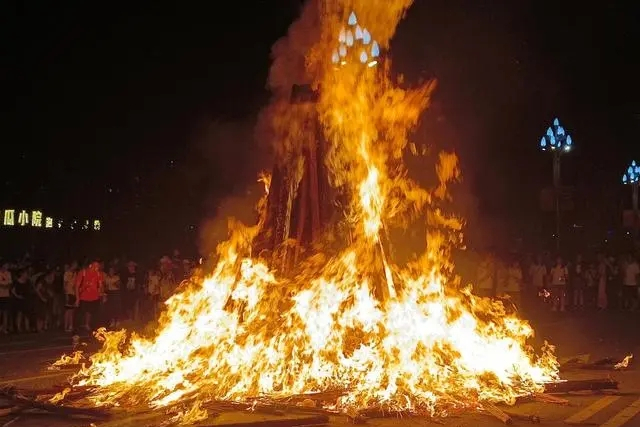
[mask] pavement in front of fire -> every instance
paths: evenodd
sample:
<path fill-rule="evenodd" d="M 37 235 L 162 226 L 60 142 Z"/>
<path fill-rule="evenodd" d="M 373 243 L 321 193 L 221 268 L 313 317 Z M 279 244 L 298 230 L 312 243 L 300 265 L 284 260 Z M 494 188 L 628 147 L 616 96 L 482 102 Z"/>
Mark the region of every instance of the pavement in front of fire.
<path fill-rule="evenodd" d="M 564 373 L 563 377 L 568 379 L 603 378 L 609 377 L 619 381 L 619 392 L 587 393 L 561 396 L 569 401 L 568 405 L 537 402 L 529 402 L 501 408 L 515 414 L 540 416 L 542 425 L 553 426 L 583 425 L 614 427 L 639 425 L 639 312 L 604 312 L 555 313 L 539 312 L 529 314 L 536 333 L 535 345 L 540 345 L 545 339 L 557 346 L 557 353 L 561 358 L 589 352 L 592 360 L 607 357 L 621 358 L 630 353 L 635 355 L 626 371 L 615 371 L 582 370 Z M 47 370 L 47 366 L 62 354 L 71 352 L 72 339 L 69 335 L 58 333 L 0 336 L 0 386 L 12 384 L 18 387 L 40 389 L 63 383 L 69 373 Z M 10 415 L 6 417 L 0 417 L 0 427 L 73 426 L 90 426 L 88 420 L 74 421 L 44 417 Z M 439 424 L 450 427 L 501 426 L 502 422 L 490 416 L 477 413 L 467 413 L 438 420 Z M 378 426 L 425 425 L 432 423 L 420 418 L 398 419 L 369 419 L 365 425 Z M 255 418 L 220 416 L 207 425 L 215 425 L 243 421 L 253 421 Z M 331 425 L 350 425 L 346 417 L 337 417 L 331 420 Z M 130 423 L 120 422 L 116 425 L 150 425 L 142 419 Z M 528 425 L 532 422 L 522 419 L 513 419 L 514 425 Z M 85 336 L 84 341 L 93 340 Z"/>

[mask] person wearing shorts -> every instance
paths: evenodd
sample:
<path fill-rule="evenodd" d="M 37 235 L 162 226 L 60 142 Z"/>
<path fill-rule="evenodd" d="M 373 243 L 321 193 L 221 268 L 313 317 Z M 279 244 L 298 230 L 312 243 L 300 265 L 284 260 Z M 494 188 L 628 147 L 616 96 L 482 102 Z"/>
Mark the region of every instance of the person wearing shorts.
<path fill-rule="evenodd" d="M 100 300 L 103 288 L 103 275 L 100 269 L 100 264 L 97 262 L 92 262 L 88 267 L 80 271 L 76 278 L 76 304 L 79 308 L 80 320 L 84 322 L 83 325 L 85 330 L 89 331 L 95 321 L 100 308 Z"/>
<path fill-rule="evenodd" d="M 64 293 L 64 303 L 65 307 L 64 320 L 64 328 L 66 332 L 73 332 L 74 314 L 76 306 L 76 298 L 75 281 L 78 274 L 78 264 L 75 260 L 66 270 L 63 277 Z"/>

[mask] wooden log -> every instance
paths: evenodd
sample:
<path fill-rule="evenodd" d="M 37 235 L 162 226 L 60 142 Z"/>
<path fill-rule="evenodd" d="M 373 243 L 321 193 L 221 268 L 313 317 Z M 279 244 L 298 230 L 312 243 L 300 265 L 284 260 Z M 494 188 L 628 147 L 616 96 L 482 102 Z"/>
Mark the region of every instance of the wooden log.
<path fill-rule="evenodd" d="M 552 395 L 541 393 L 536 393 L 532 396 L 535 401 L 538 401 L 548 403 L 552 403 L 561 405 L 565 405 L 569 404 L 569 400 L 561 398 Z"/>
<path fill-rule="evenodd" d="M 299 255 L 301 250 L 301 246 L 303 243 L 305 227 L 308 219 L 308 207 L 309 179 L 306 173 L 303 176 L 299 185 L 299 197 L 298 201 L 299 205 L 299 210 L 297 218 L 296 217 L 297 222 L 296 241 L 297 243 L 294 254 L 294 264 L 297 264 Z M 309 159 L 305 159 L 306 162 L 309 162 Z"/>
<path fill-rule="evenodd" d="M 551 393 L 567 393 L 575 391 L 595 390 L 618 389 L 618 382 L 608 378 L 603 379 L 573 380 L 545 384 L 544 389 L 544 393 L 550 394 Z"/>
<path fill-rule="evenodd" d="M 4 388 L 0 390 L 0 395 L 5 398 L 13 402 L 16 406 L 20 406 L 24 409 L 37 409 L 56 414 L 68 416 L 83 416 L 104 419 L 109 418 L 111 415 L 103 409 L 99 408 L 78 408 L 66 406 L 56 405 L 44 402 L 40 402 L 32 398 L 27 397 L 21 394 L 15 388 Z"/>
<path fill-rule="evenodd" d="M 319 185 L 318 168 L 317 145 L 316 147 L 317 142 L 315 140 L 310 143 L 308 148 L 309 158 L 308 170 L 309 176 L 309 188 L 311 219 L 311 235 L 312 241 L 317 241 L 320 235 L 321 230 L 320 215 Z"/>
<path fill-rule="evenodd" d="M 312 415 L 314 416 L 296 418 L 284 419 L 281 418 L 273 420 L 254 421 L 225 424 L 225 427 L 293 427 L 304 426 L 323 425 L 329 423 L 329 417 L 325 415 Z M 221 424 L 216 424 L 202 425 L 201 423 L 200 427 L 215 427 Z"/>
<path fill-rule="evenodd" d="M 521 414 L 508 411 L 504 411 L 505 413 L 513 419 L 523 421 L 528 421 L 534 424 L 538 424 L 541 423 L 541 419 L 538 415 Z"/>
<path fill-rule="evenodd" d="M 505 424 L 509 425 L 513 423 L 512 417 L 506 413 L 499 408 L 494 405 L 490 403 L 486 403 L 482 406 L 485 411 L 499 420 Z"/>

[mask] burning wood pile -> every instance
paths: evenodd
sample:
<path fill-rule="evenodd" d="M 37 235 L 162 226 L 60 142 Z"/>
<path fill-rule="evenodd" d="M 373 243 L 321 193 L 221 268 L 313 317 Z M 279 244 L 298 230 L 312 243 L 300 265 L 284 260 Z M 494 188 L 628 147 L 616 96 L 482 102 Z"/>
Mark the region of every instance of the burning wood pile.
<path fill-rule="evenodd" d="M 456 155 L 441 152 L 434 161 L 435 182 L 426 189 L 410 178 L 403 159 L 409 135 L 429 101 L 433 81 L 408 90 L 398 87 L 390 77 L 389 64 L 379 63 L 379 54 L 386 49 L 398 23 L 412 1 L 328 0 L 309 3 L 278 50 L 271 79 L 291 89 L 291 72 L 321 88 L 313 102 L 291 104 L 289 97 L 276 97 L 266 111 L 279 167 L 278 194 L 270 198 L 271 176 L 263 175 L 265 195 L 258 205 L 259 221 L 252 227 L 230 221 L 230 239 L 218 246 L 218 261 L 207 279 L 186 285 L 167 300 L 155 331 L 148 335 L 117 331 L 95 333 L 103 347 L 83 362 L 78 355 L 61 359 L 57 366 L 82 365 L 67 388 L 47 392 L 32 401 L 64 408 L 94 408 L 91 416 L 102 416 L 99 410 L 162 414 L 166 423 L 191 424 L 230 413 L 263 412 L 294 415 L 288 425 L 322 423 L 339 414 L 360 422 L 372 416 L 419 415 L 433 419 L 462 411 L 483 410 L 508 422 L 513 418 L 495 405 L 515 403 L 519 399 L 546 399 L 560 403 L 545 392 L 558 381 L 559 367 L 550 345 L 537 353 L 528 344 L 533 328 L 497 301 L 477 297 L 454 276 L 449 251 L 462 241 L 462 220 L 445 213 L 444 203 L 449 200 L 447 184 L 459 178 Z M 391 230 L 425 229 L 425 247 L 409 262 L 401 262 L 392 255 Z M 327 182 L 341 203 L 331 221 L 319 204 L 327 196 L 304 196 L 319 190 Z M 258 236 L 277 236 L 267 255 L 255 254 Z M 28 407 L 22 394 L 15 391 L 5 394 L 18 408 Z M 323 150 L 316 150 L 317 130 L 323 137 Z M 317 120 L 315 130 L 310 132 L 310 116 Z M 307 46 L 291 45 L 312 40 L 319 40 Z M 286 58 L 307 51 L 306 58 Z M 290 220 L 298 212 L 298 222 Z"/>
<path fill-rule="evenodd" d="M 89 421 L 104 426 L 124 425 L 128 423 L 139 426 L 151 426 L 197 423 L 201 426 L 221 423 L 225 425 L 262 427 L 277 426 L 291 427 L 300 426 L 325 425 L 343 417 L 355 424 L 366 424 L 368 420 L 380 418 L 396 418 L 419 417 L 439 422 L 429 414 L 378 407 L 356 409 L 345 411 L 335 409 L 335 403 L 348 392 L 337 390 L 288 396 L 276 399 L 266 398 L 248 398 L 243 401 L 210 400 L 197 402 L 179 401 L 165 407 L 156 409 L 146 406 L 123 408 L 112 406 L 95 407 L 90 397 L 97 391 L 94 387 L 85 387 L 66 384 L 39 390 L 21 390 L 14 387 L 0 388 L 0 417 L 12 416 L 25 418 L 51 416 L 58 418 Z M 542 391 L 519 397 L 514 409 L 488 402 L 480 403 L 474 408 L 463 405 L 449 414 L 456 415 L 472 410 L 491 416 L 506 424 L 522 422 L 537 424 L 542 421 L 540 415 L 520 412 L 517 404 L 533 401 L 564 405 L 569 401 L 558 395 L 589 392 L 597 393 L 617 391 L 618 382 L 610 378 L 584 380 L 566 380 L 545 384 Z M 599 362 L 601 369 L 618 370 L 625 369 L 629 360 L 627 355 L 622 361 L 608 365 Z"/>

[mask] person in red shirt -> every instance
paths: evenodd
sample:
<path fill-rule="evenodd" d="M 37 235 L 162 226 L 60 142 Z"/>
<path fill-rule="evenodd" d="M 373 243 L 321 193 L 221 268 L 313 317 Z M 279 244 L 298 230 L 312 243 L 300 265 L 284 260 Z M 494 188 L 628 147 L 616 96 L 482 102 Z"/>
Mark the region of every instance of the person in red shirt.
<path fill-rule="evenodd" d="M 104 276 L 100 270 L 100 264 L 97 262 L 92 262 L 89 266 L 80 271 L 77 275 L 75 284 L 76 292 L 76 304 L 79 308 L 80 315 L 84 317 L 84 329 L 91 330 L 92 317 L 94 320 L 99 310 L 100 301 L 103 291 Z"/>

